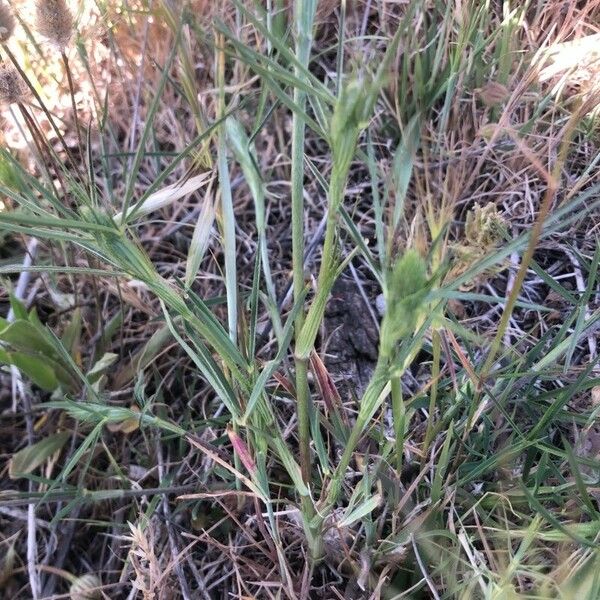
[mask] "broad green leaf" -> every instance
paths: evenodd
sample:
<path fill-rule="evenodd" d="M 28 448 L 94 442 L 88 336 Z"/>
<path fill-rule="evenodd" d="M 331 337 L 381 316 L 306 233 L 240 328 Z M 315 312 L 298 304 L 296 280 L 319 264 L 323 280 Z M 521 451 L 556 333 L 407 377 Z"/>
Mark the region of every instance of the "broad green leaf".
<path fill-rule="evenodd" d="M 32 472 L 46 461 L 51 456 L 62 448 L 72 435 L 68 432 L 61 432 L 49 436 L 30 446 L 26 447 L 14 454 L 9 464 L 9 477 L 12 479 L 17 479 Z"/>
<path fill-rule="evenodd" d="M 82 324 L 82 319 L 81 310 L 78 306 L 74 311 L 70 321 L 64 331 L 61 340 L 63 345 L 74 359 L 77 360 L 77 356 L 79 352 Z"/>
<path fill-rule="evenodd" d="M 33 324 L 28 321 L 19 319 L 0 330 L 0 341 L 10 345 L 17 350 L 29 352 L 38 352 L 50 357 L 55 355 L 54 347 L 40 330 Z"/>
<path fill-rule="evenodd" d="M 19 369 L 37 385 L 41 388 L 47 391 L 54 391 L 58 386 L 58 380 L 55 372 L 51 365 L 52 361 L 34 356 L 18 352 L 8 352 L 0 347 L 0 362 L 14 366 Z"/>
<path fill-rule="evenodd" d="M 10 303 L 15 319 L 19 319 L 28 320 L 28 315 L 27 310 L 24 304 L 15 296 L 12 293 L 10 296 Z"/>

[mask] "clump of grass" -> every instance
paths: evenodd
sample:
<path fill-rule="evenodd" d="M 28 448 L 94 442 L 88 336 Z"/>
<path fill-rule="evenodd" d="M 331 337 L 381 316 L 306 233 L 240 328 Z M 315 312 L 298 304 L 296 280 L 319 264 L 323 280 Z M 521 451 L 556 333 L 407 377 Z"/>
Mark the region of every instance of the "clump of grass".
<path fill-rule="evenodd" d="M 55 573 L 89 573 L 71 593 L 95 593 L 101 581 L 150 598 L 178 585 L 181 597 L 241 596 L 318 597 L 321 585 L 336 586 L 339 597 L 495 597 L 594 589 L 598 513 L 590 471 L 597 461 L 572 449 L 573 429 L 589 432 L 598 412 L 580 400 L 598 386 L 595 334 L 600 317 L 596 294 L 600 250 L 576 238 L 598 211 L 598 186 L 580 182 L 572 195 L 558 186 L 586 104 L 571 113 L 549 96 L 536 104 L 523 95 L 535 73 L 515 44 L 529 44 L 523 22 L 540 23 L 533 12 L 488 4 L 384 3 L 381 15 L 367 2 L 364 15 L 343 9 L 316 22 L 317 2 L 303 0 L 287 13 L 283 2 L 267 2 L 265 10 L 237 0 L 210 25 L 170 6 L 123 14 L 135 30 L 143 20 L 165 15 L 168 44 L 147 34 L 144 46 L 160 73 L 153 87 L 137 76 L 134 134 L 115 125 L 108 91 L 95 130 L 80 126 L 67 50 L 74 24 L 65 2 L 38 3 L 38 32 L 57 46 L 63 60 L 81 154 L 73 157 L 62 138 L 62 156 L 35 122 L 35 110 L 51 113 L 39 100 L 26 113 L 41 172 L 31 172 L 11 153 L 0 149 L 1 162 L 14 176 L 0 183 L 8 207 L 0 216 L 6 235 L 43 239 L 37 262 L 0 264 L 2 275 L 38 269 L 46 273 L 38 292 L 42 317 L 25 306 L 23 289 L 10 298 L 13 319 L 0 320 L 0 358 L 37 384 L 23 389 L 28 446 L 12 445 L 11 489 L 0 500 L 10 519 L 22 518 L 13 508 L 29 504 L 28 570 L 33 597 L 53 595 L 59 585 L 36 566 L 36 515 L 65 540 L 63 553 L 47 552 Z M 347 277 L 368 303 L 381 291 L 385 304 L 365 389 L 347 380 L 332 362 L 327 307 L 337 280 Z M 568 306 L 563 322 L 547 321 L 546 291 L 551 290 Z M 202 76 L 206 89 L 196 98 L 193 78 Z M 39 15 L 53 10 L 53 34 Z M 115 44 L 115 72 L 127 68 Z M 449 301 L 461 304 L 463 317 L 447 312 Z M 564 565 L 548 565 L 548 554 L 565 557 Z M 489 121 L 498 122 L 491 137 L 480 135 Z M 16 57 L 7 51 L 19 77 L 26 76 Z M 95 321 L 84 312 L 91 305 L 102 314 Z M 336 45 L 325 35 L 335 27 L 340 32 Z M 97 527 L 111 535 L 88 536 Z"/>

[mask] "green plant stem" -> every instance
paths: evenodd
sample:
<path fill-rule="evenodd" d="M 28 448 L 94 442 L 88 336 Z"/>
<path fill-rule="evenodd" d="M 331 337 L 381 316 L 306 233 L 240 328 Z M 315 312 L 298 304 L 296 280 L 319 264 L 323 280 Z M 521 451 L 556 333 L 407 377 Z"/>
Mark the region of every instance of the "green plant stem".
<path fill-rule="evenodd" d="M 302 116 L 294 111 L 292 129 L 292 156 L 291 177 L 293 274 L 293 284 L 294 300 L 298 299 L 304 290 L 304 204 L 303 193 L 305 124 Z M 296 360 L 296 391 L 297 395 L 300 447 L 300 462 L 304 480 L 308 483 L 310 469 L 309 428 L 308 414 L 309 392 L 306 360 Z M 304 9 L 303 5 L 311 3 L 298 2 L 295 15 L 297 28 L 296 53 L 298 59 L 303 65 L 307 65 L 309 61 L 312 38 L 306 30 L 306 23 L 303 15 Z M 294 101 L 302 110 L 306 103 L 306 93 L 295 87 L 294 92 Z M 304 310 L 299 310 L 295 324 L 296 336 L 301 330 L 304 323 Z M 296 75 L 302 77 L 301 73 L 297 72 Z M 311 18 L 308 26 L 312 26 Z"/>
<path fill-rule="evenodd" d="M 304 359 L 296 359 L 295 363 L 296 373 L 296 392 L 298 401 L 297 410 L 299 445 L 299 459 L 303 481 L 308 484 L 310 482 L 311 470 L 310 445 L 310 417 L 309 413 L 310 391 L 308 385 L 308 361 Z"/>
<path fill-rule="evenodd" d="M 218 128 L 217 142 L 218 168 L 221 204 L 221 218 L 225 260 L 225 276 L 227 300 L 228 325 L 230 338 L 233 344 L 237 344 L 237 283 L 236 250 L 235 217 L 233 207 L 229 169 L 227 161 L 226 132 L 224 122 Z M 222 34 L 217 34 L 216 57 L 216 80 L 219 91 L 219 100 L 218 104 L 219 118 L 223 118 L 225 111 L 225 93 L 224 89 L 225 63 L 224 41 Z"/>
<path fill-rule="evenodd" d="M 438 382 L 440 370 L 441 342 L 440 334 L 436 329 L 432 333 L 432 370 L 431 375 L 432 383 L 430 392 L 429 415 L 423 446 L 423 451 L 421 461 L 421 468 L 424 467 L 428 450 L 434 435 L 434 416 L 437 402 Z"/>
<path fill-rule="evenodd" d="M 303 525 L 313 563 L 318 563 L 323 560 L 324 554 L 323 521 L 316 518 L 316 511 L 312 499 L 305 495 L 301 500 L 301 508 L 304 520 Z"/>
<path fill-rule="evenodd" d="M 303 196 L 305 123 L 301 114 L 294 111 L 292 125 L 291 174 L 292 229 L 293 279 L 293 290 L 295 302 L 301 297 L 304 291 L 304 200 Z M 308 381 L 308 363 L 306 358 L 295 358 L 295 369 L 297 410 L 300 466 L 303 480 L 309 486 L 311 477 L 310 442 L 310 393 Z M 300 64 L 307 68 L 309 62 L 312 43 L 312 29 L 316 5 L 313 0 L 298 0 L 295 7 L 296 49 L 296 56 Z M 316 561 L 321 558 L 323 551 L 321 532 L 312 530 L 310 524 L 316 516 L 311 498 L 303 498 L 301 507 L 311 555 Z M 306 93 L 298 88 L 294 88 L 294 101 L 302 112 L 306 104 Z M 295 321 L 296 344 L 305 319 L 304 309 L 300 309 Z M 296 77 L 304 78 L 300 69 L 296 68 Z"/>
<path fill-rule="evenodd" d="M 303 191 L 304 129 L 305 125 L 301 116 L 294 112 L 292 130 L 292 166 L 291 170 L 292 190 L 292 241 L 293 263 L 293 284 L 294 300 L 298 299 L 304 290 L 304 208 Z M 296 377 L 296 388 L 301 470 L 306 483 L 310 470 L 309 427 L 308 416 L 309 390 L 307 376 L 307 360 L 298 358 L 295 363 Z M 303 327 L 305 317 L 303 308 L 298 313 L 295 323 L 296 340 Z M 294 101 L 301 106 L 305 105 L 306 95 L 300 89 L 294 89 Z"/>
<path fill-rule="evenodd" d="M 405 408 L 403 400 L 401 381 L 400 377 L 396 376 L 391 379 L 391 387 L 392 409 L 393 423 L 395 439 L 396 470 L 399 476 L 402 469 L 403 450 L 404 444 L 405 418 Z"/>
<path fill-rule="evenodd" d="M 350 161 L 345 161 L 341 164 L 335 160 L 334 154 L 333 172 L 328 194 L 328 210 L 325 234 L 316 294 L 307 314 L 306 321 L 297 340 L 296 357 L 308 359 L 313 349 L 315 340 L 323 317 L 327 300 L 335 281 L 336 272 L 340 264 L 336 252 L 337 217 L 343 198 L 350 165 Z"/>

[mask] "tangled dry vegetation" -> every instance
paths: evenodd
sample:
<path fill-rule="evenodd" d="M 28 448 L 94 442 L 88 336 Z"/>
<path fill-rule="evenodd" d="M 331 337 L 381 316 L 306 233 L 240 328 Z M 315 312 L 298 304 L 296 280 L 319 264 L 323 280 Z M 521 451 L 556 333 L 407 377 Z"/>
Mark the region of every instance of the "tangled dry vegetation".
<path fill-rule="evenodd" d="M 0 4 L 0 88 L 2 131 L 0 182 L 0 596 L 14 599 L 378 598 L 599 598 L 600 384 L 597 349 L 600 302 L 598 80 L 599 1 L 320 1 L 99 0 L 82 2 L 13 0 Z"/>

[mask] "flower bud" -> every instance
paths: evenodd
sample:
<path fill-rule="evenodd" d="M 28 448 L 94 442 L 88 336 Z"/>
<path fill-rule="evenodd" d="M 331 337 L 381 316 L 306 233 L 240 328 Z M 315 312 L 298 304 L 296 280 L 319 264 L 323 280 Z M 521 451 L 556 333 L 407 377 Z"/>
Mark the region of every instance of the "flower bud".
<path fill-rule="evenodd" d="M 14 67 L 6 65 L 0 65 L 0 103 L 7 104 L 19 103 L 25 99 L 28 91 L 28 88 L 18 72 Z"/>
<path fill-rule="evenodd" d="M 0 43 L 5 44 L 12 35 L 14 31 L 15 25 L 15 20 L 9 6 L 8 7 L 3 1 L 0 5 Z"/>
<path fill-rule="evenodd" d="M 74 29 L 73 18 L 65 0 L 37 0 L 36 7 L 36 28 L 38 32 L 61 51 L 63 51 L 70 41 Z"/>

